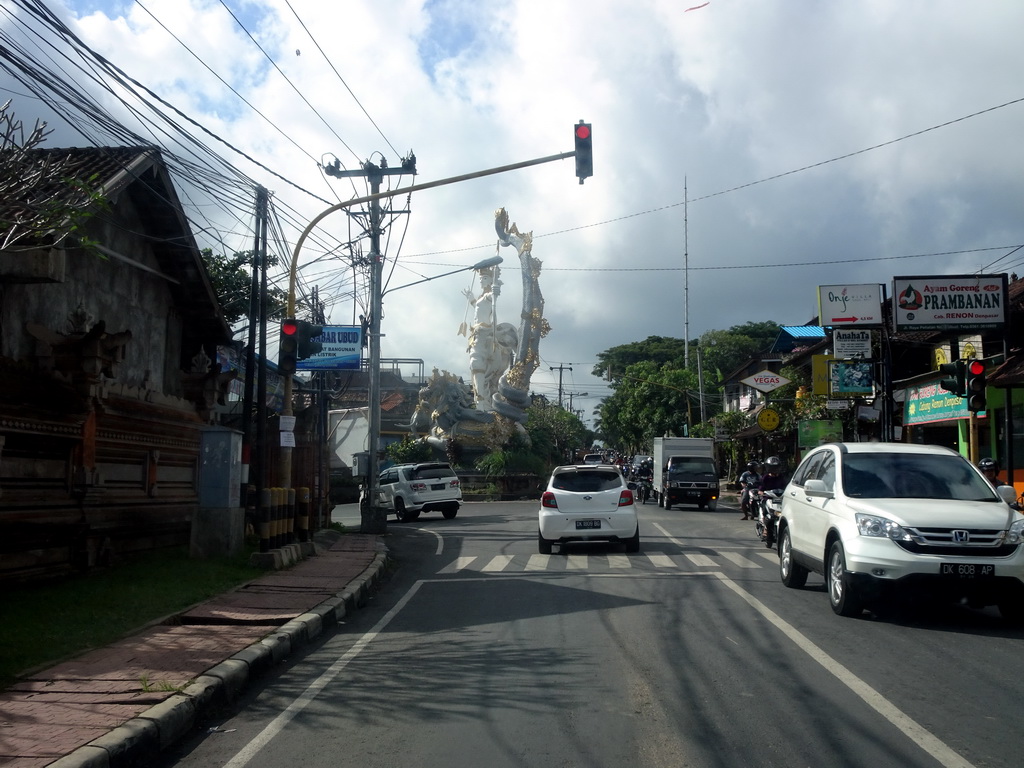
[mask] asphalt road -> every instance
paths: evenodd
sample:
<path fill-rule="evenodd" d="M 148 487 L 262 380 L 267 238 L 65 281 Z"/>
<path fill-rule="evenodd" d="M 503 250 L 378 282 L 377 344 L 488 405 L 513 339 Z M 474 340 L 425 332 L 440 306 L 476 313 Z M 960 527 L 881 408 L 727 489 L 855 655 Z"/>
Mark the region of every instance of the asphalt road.
<path fill-rule="evenodd" d="M 536 503 L 466 503 L 454 521 L 430 514 L 409 525 L 390 524 L 387 542 L 398 565 L 372 603 L 335 634 L 267 679 L 232 711 L 161 760 L 160 766 L 284 766 L 567 767 L 839 766 L 852 768 L 1021 765 L 1019 727 L 1022 698 L 1017 680 L 1023 631 L 1007 627 L 994 611 L 908 605 L 883 617 L 841 618 L 831 614 L 821 579 L 812 576 L 803 590 L 788 590 L 779 582 L 776 557 L 753 538 L 752 524 L 724 505 L 715 513 L 641 506 L 641 553 L 626 555 L 621 545 L 576 545 L 547 557 L 536 553 Z"/>

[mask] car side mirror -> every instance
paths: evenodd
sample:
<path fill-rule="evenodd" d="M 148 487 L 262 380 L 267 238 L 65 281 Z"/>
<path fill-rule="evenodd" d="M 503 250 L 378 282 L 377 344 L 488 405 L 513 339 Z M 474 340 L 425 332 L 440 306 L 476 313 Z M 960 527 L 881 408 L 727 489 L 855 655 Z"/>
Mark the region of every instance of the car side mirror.
<path fill-rule="evenodd" d="M 1015 488 L 1009 485 L 1003 485 L 996 488 L 997 493 L 1003 501 L 1010 505 L 1016 504 L 1017 499 L 1017 494 Z"/>
<path fill-rule="evenodd" d="M 805 493 L 809 496 L 818 497 L 833 498 L 835 493 L 827 488 L 823 480 L 819 479 L 811 479 L 806 481 L 804 487 Z"/>

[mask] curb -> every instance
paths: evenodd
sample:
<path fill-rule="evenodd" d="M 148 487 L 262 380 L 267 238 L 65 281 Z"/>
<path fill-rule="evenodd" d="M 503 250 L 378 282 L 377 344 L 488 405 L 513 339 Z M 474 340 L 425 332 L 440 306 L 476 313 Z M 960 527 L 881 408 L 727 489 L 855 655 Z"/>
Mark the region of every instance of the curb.
<path fill-rule="evenodd" d="M 251 681 L 317 638 L 326 630 L 335 628 L 346 615 L 366 605 L 372 590 L 380 581 L 388 562 L 387 547 L 379 542 L 374 559 L 364 571 L 336 595 L 274 630 L 259 640 L 201 674 L 188 687 L 84 746 L 50 764 L 50 768 L 115 768 L 132 764 L 142 756 L 163 750 L 189 734 L 200 717 L 213 706 L 227 704 L 235 700 Z"/>

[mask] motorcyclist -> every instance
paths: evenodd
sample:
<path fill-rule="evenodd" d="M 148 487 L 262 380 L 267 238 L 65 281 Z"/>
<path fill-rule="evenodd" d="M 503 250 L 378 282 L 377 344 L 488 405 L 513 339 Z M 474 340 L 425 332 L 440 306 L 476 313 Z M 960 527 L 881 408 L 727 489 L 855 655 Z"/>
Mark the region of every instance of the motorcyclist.
<path fill-rule="evenodd" d="M 758 466 L 756 462 L 752 461 L 748 463 L 747 468 L 741 475 L 739 479 L 739 483 L 742 490 L 740 499 L 741 509 L 743 512 L 742 520 L 746 520 L 751 519 L 750 511 L 751 491 L 755 488 L 759 486 L 762 478 L 758 470 Z"/>
<path fill-rule="evenodd" d="M 998 477 L 1000 467 L 997 461 L 987 457 L 980 460 L 977 465 L 979 469 L 994 488 L 998 488 L 1002 486 L 1012 487 L 1010 484 L 1003 481 Z M 1023 507 L 1018 499 L 1018 502 L 1010 504 L 1011 508 L 1021 511 Z"/>
<path fill-rule="evenodd" d="M 762 477 L 758 487 L 758 493 L 763 494 L 770 491 L 781 491 L 785 488 L 786 482 L 782 476 L 782 460 L 776 456 L 772 456 L 765 460 L 765 473 Z M 773 536 L 773 532 L 769 532 L 764 517 L 764 506 L 759 504 L 755 517 L 760 523 L 759 529 L 763 538 L 767 536 Z"/>

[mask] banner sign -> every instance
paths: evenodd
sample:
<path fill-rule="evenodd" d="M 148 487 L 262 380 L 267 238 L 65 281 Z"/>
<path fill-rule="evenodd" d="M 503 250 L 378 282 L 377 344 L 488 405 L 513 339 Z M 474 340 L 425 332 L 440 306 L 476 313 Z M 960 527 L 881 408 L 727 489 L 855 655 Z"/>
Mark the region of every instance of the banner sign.
<path fill-rule="evenodd" d="M 362 329 L 357 326 L 324 326 L 322 334 L 314 339 L 322 344 L 322 350 L 312 357 L 297 361 L 296 370 L 359 370 L 361 364 L 362 342 Z"/>
<path fill-rule="evenodd" d="M 791 381 L 779 374 L 766 369 L 741 380 L 741 383 L 745 384 L 763 393 L 767 393 L 786 385 Z"/>
<path fill-rule="evenodd" d="M 803 448 L 815 447 L 825 443 L 843 441 L 843 431 L 841 419 L 834 420 L 802 420 L 798 422 L 798 447 Z"/>
<path fill-rule="evenodd" d="M 893 277 L 893 303 L 896 331 L 917 330 L 944 330 L 949 331 L 987 329 L 1001 329 L 1006 323 L 1007 274 L 992 275 L 918 276 Z"/>
<path fill-rule="evenodd" d="M 877 284 L 831 285 L 818 287 L 820 325 L 828 327 L 849 326 L 882 325 L 882 311 L 881 286 Z"/>
<path fill-rule="evenodd" d="M 873 361 L 846 362 L 832 361 L 830 367 L 831 394 L 837 396 L 872 395 L 874 390 Z"/>
<path fill-rule="evenodd" d="M 868 330 L 850 330 L 835 328 L 833 332 L 833 355 L 839 359 L 871 358 L 872 332 Z"/>
<path fill-rule="evenodd" d="M 970 418 L 966 400 L 940 388 L 938 380 L 932 382 L 916 387 L 906 388 L 905 393 L 904 416 L 903 422 L 905 426 L 955 419 Z"/>

